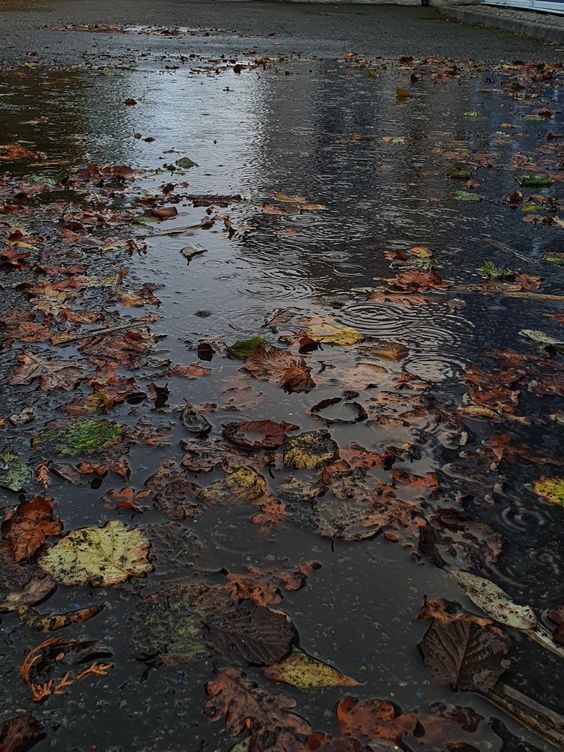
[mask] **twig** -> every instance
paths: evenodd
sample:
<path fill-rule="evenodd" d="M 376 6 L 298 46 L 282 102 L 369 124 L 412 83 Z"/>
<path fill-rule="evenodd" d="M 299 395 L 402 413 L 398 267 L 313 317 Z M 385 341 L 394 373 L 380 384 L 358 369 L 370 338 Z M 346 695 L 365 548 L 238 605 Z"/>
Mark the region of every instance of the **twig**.
<path fill-rule="evenodd" d="M 482 241 L 487 244 L 500 251 L 504 252 L 509 253 L 526 262 L 531 262 L 535 260 L 528 257 L 504 243 L 496 240 L 488 236 L 482 236 Z"/>
<path fill-rule="evenodd" d="M 96 336 L 117 331 L 141 326 L 155 320 L 152 318 L 141 318 L 124 324 L 108 327 L 95 329 L 75 336 L 61 335 L 50 338 L 52 344 L 68 344 L 79 340 L 86 339 Z"/>
<path fill-rule="evenodd" d="M 144 239 L 147 238 L 163 236 L 178 234 L 181 234 L 189 230 L 201 228 L 203 223 L 199 223 L 185 226 L 171 228 L 171 229 L 138 236 L 139 237 Z"/>

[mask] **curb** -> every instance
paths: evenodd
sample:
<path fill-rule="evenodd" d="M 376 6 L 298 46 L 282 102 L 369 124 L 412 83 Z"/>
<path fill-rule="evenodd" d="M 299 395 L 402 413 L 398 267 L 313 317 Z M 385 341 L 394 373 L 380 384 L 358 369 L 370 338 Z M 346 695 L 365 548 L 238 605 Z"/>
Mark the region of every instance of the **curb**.
<path fill-rule="evenodd" d="M 521 18 L 511 18 L 480 10 L 474 7 L 447 7 L 436 4 L 436 9 L 442 14 L 448 17 L 453 18 L 462 22 L 492 28 L 496 28 L 546 41 L 564 45 L 564 25 L 559 28 L 537 21 L 533 16 L 529 21 Z"/>

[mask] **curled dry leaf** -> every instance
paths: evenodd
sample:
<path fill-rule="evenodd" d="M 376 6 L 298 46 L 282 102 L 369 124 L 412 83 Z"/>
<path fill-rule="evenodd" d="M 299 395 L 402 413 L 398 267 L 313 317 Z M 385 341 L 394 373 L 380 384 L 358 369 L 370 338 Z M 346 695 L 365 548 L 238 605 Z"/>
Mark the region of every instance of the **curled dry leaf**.
<path fill-rule="evenodd" d="M 301 355 L 297 357 L 288 351 L 272 349 L 268 351 L 259 345 L 246 360 L 243 368 L 255 378 L 277 384 L 288 392 L 306 392 L 315 387 L 315 383 L 311 377 L 311 370 Z"/>
<path fill-rule="evenodd" d="M 130 578 L 143 576 L 153 569 L 148 559 L 149 542 L 146 536 L 140 529 L 128 529 L 121 521 L 109 521 L 102 528 L 88 527 L 72 531 L 38 558 L 39 566 L 61 584 L 100 587 L 119 584 Z"/>
<path fill-rule="evenodd" d="M 31 689 L 33 702 L 41 702 L 51 695 L 60 695 L 76 682 L 90 676 L 105 676 L 113 665 L 98 660 L 112 655 L 112 651 L 100 642 L 83 640 L 67 640 L 63 638 L 52 638 L 34 647 L 26 654 L 20 668 L 20 674 L 25 684 Z"/>
<path fill-rule="evenodd" d="M 102 603 L 91 606 L 77 609 L 64 613 L 43 615 L 33 609 L 22 607 L 18 610 L 18 614 L 21 620 L 28 628 L 38 632 L 52 632 L 69 626 L 75 624 L 82 624 L 95 616 L 105 608 L 105 604 Z"/>
<path fill-rule="evenodd" d="M 7 511 L 1 526 L 2 537 L 10 543 L 13 558 L 17 561 L 31 557 L 43 544 L 47 537 L 59 535 L 63 528 L 61 520 L 54 515 L 53 498 L 38 496 L 28 501 L 23 501 L 17 508 Z"/>

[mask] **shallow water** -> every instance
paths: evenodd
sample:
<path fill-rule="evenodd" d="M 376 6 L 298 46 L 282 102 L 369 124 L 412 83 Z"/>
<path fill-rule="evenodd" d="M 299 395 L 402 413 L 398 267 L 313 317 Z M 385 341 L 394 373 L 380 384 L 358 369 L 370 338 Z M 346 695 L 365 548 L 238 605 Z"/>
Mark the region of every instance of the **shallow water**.
<path fill-rule="evenodd" d="M 482 280 L 476 270 L 486 260 L 544 278 L 542 293 L 562 294 L 562 267 L 542 260 L 547 251 L 563 251 L 558 225 L 524 222 L 525 213 L 506 202 L 519 172 L 555 170 L 554 147 L 545 137 L 558 130 L 558 118 L 526 119 L 543 107 L 559 108 L 558 89 L 550 83 L 535 89 L 535 97 L 513 95 L 501 87 L 516 71 L 461 69 L 461 76 L 438 81 L 424 74 L 410 87 L 411 99 L 397 101 L 395 87 L 409 87 L 409 69 L 394 61 L 372 76 L 341 61 L 293 59 L 238 74 L 205 61 L 179 61 L 175 70 L 145 64 L 142 70 L 58 70 L 35 67 L 0 78 L 0 127 L 5 144 L 16 140 L 46 153 L 53 164 L 28 168 L 0 162 L 0 169 L 56 175 L 62 165 L 126 164 L 143 172 L 131 194 L 158 192 L 168 180 L 189 182 L 176 194 L 240 194 L 243 200 L 215 211 L 241 230 L 229 240 L 222 222 L 180 235 L 149 237 L 146 255 L 91 251 L 101 274 L 127 266 L 127 289 L 154 283 L 161 306 L 136 309 L 104 303 L 95 290 L 85 305 L 104 305 L 110 324 L 124 315 L 156 313 L 154 359 L 183 364 L 197 362 L 196 343 L 217 336 L 228 344 L 258 333 L 276 345 L 292 325 L 264 326 L 278 309 L 293 309 L 298 319 L 318 313 L 366 336 L 404 344 L 409 352 L 401 362 L 378 361 L 392 374 L 406 373 L 431 384 L 431 398 L 446 412 L 463 403 L 465 367 L 494 368 L 483 352 L 508 348 L 545 357 L 518 333 L 524 328 L 541 329 L 558 339 L 560 326 L 543 314 L 556 312 L 557 304 L 468 291 Z M 286 593 L 280 606 L 295 623 L 302 648 L 362 682 L 354 695 L 392 699 L 406 711 L 438 700 L 476 708 L 486 719 L 501 717 L 513 732 L 541 749 L 548 748 L 474 694 L 452 692 L 434 681 L 416 649 L 426 627 L 415 619 L 425 596 L 448 598 L 476 610 L 445 571 L 409 547 L 379 537 L 351 542 L 320 537 L 303 505 L 288 502 L 288 519 L 266 531 L 249 521 L 256 509 L 243 504 L 212 507 L 184 525 L 194 530 L 204 546 L 196 567 L 205 572 L 243 572 L 246 565 L 286 568 L 311 559 L 321 564 L 300 591 Z M 533 495 L 528 484 L 556 469 L 518 460 L 492 473 L 473 456 L 485 438 L 506 432 L 536 455 L 557 457 L 559 423 L 548 418 L 559 410 L 556 396 L 524 395 L 515 413 L 534 417 L 535 425 L 467 419 L 454 432 L 469 434 L 463 447 L 431 413 L 416 418 L 413 425 L 379 424 L 377 402 L 367 423 L 328 425 L 340 448 L 354 441 L 375 452 L 404 441 L 413 445 L 412 458 L 395 465 L 412 473 L 439 472 L 440 497 L 422 503 L 422 515 L 441 505 L 467 510 L 506 538 L 500 559 L 480 572 L 540 612 L 561 602 L 561 510 Z M 112 648 L 114 668 L 106 677 L 84 682 L 32 709 L 49 734 L 35 749 L 161 752 L 230 748 L 234 742 L 219 722 L 212 724 L 203 716 L 204 686 L 222 660 L 212 658 L 177 667 L 147 670 L 128 650 L 128 618 L 139 597 L 134 585 L 99 590 L 61 587 L 39 610 L 55 612 L 100 601 L 108 604 L 100 616 L 64 634 L 100 639 Z M 160 376 L 162 368 L 134 370 L 139 385 L 168 383 L 169 405 L 181 407 L 183 399 L 216 405 L 206 415 L 218 437 L 225 422 L 255 419 L 285 420 L 299 425 L 301 432 L 326 427 L 326 421 L 304 412 L 323 399 L 343 395 L 358 350 L 329 346 L 305 356 L 317 385 L 310 393 L 285 393 L 275 385 L 238 376 L 241 362 L 219 354 L 208 364 L 212 375 L 194 380 Z M 410 307 L 370 299 L 365 289 L 384 289 L 381 280 L 403 271 L 382 254 L 421 245 L 434 249 L 438 274 L 454 288 L 430 292 L 428 304 Z M 94 489 L 85 478 L 77 487 L 55 478 L 49 491 L 67 530 L 116 518 L 141 527 L 166 518 L 154 509 L 139 515 L 116 511 L 99 500 L 109 490 L 127 485 L 111 473 Z M 131 425 L 163 426 L 168 439 L 157 447 L 138 442 L 129 453 L 132 486 L 139 488 L 164 460 L 181 458 L 180 440 L 187 437 L 176 412 L 157 411 L 146 401 L 115 406 L 106 417 Z M 557 660 L 513 631 L 509 683 L 555 710 L 561 702 Z M 41 639 L 9 615 L 1 621 L 0 719 L 33 705 L 16 669 L 24 653 Z M 34 404 L 38 415 L 33 425 L 3 428 L 1 448 L 28 457 L 29 439 L 69 398 L 68 392 L 40 392 L 32 386 L 6 389 L 3 415 Z M 267 682 L 256 668 L 245 671 L 269 690 L 290 693 L 315 729 L 337 734 L 334 703 L 350 690 L 333 688 L 310 693 Z M 131 238 L 201 221 L 206 211 L 181 198 L 172 222 L 111 227 L 104 234 Z M 465 184 L 445 177 L 447 169 L 456 161 L 489 164 L 473 169 L 483 201 L 456 202 L 451 194 Z M 265 214 L 260 206 L 278 191 L 328 208 L 280 216 Z M 225 389 L 248 385 L 264 395 L 259 405 L 228 410 Z M 485 724 L 470 742 L 478 750 L 511 749 Z M 184 155 L 198 164 L 181 176 L 154 170 Z M 486 234 L 528 257 L 526 263 L 483 243 Z M 275 496 L 290 473 L 278 466 L 267 476 Z M 188 264 L 178 250 L 195 244 L 207 250 Z M 18 348 L 17 343 L 2 356 L 2 372 L 8 377 Z M 384 387 L 360 390 L 359 402 L 370 402 Z M 534 160 L 535 170 L 514 165 L 520 153 Z M 49 213 L 40 209 L 41 233 L 49 238 Z M 222 475 L 216 471 L 194 477 L 203 486 Z M 2 491 L 2 507 L 13 506 L 15 495 Z M 5 303 L 16 305 L 19 292 L 8 288 Z M 68 347 L 63 356 L 82 358 L 79 348 Z M 5 272 L 4 284 L 20 279 L 19 272 Z M 557 197 L 558 182 L 539 193 Z M 383 141 L 387 136 L 404 138 L 400 144 Z"/>

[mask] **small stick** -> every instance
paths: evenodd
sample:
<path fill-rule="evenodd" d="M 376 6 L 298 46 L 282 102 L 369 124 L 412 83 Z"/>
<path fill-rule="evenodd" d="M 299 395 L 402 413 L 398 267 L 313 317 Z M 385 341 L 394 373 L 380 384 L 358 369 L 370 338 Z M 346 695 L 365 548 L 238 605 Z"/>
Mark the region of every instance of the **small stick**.
<path fill-rule="evenodd" d="M 74 336 L 62 335 L 56 336 L 51 338 L 51 344 L 66 344 L 83 339 L 87 339 L 96 336 L 117 331 L 141 326 L 155 320 L 151 318 L 143 318 L 124 324 L 108 327 L 95 329 L 85 333 Z"/>
<path fill-rule="evenodd" d="M 200 223 L 184 226 L 172 228 L 168 230 L 163 230 L 163 231 L 139 236 L 137 237 L 143 238 L 147 238 L 178 234 L 181 234 L 189 230 L 200 228 L 202 227 L 201 221 Z"/>
<path fill-rule="evenodd" d="M 496 240 L 488 236 L 482 236 L 482 241 L 487 244 L 498 250 L 509 253 L 526 262 L 530 262 L 535 260 L 529 258 L 523 254 L 504 243 Z"/>

